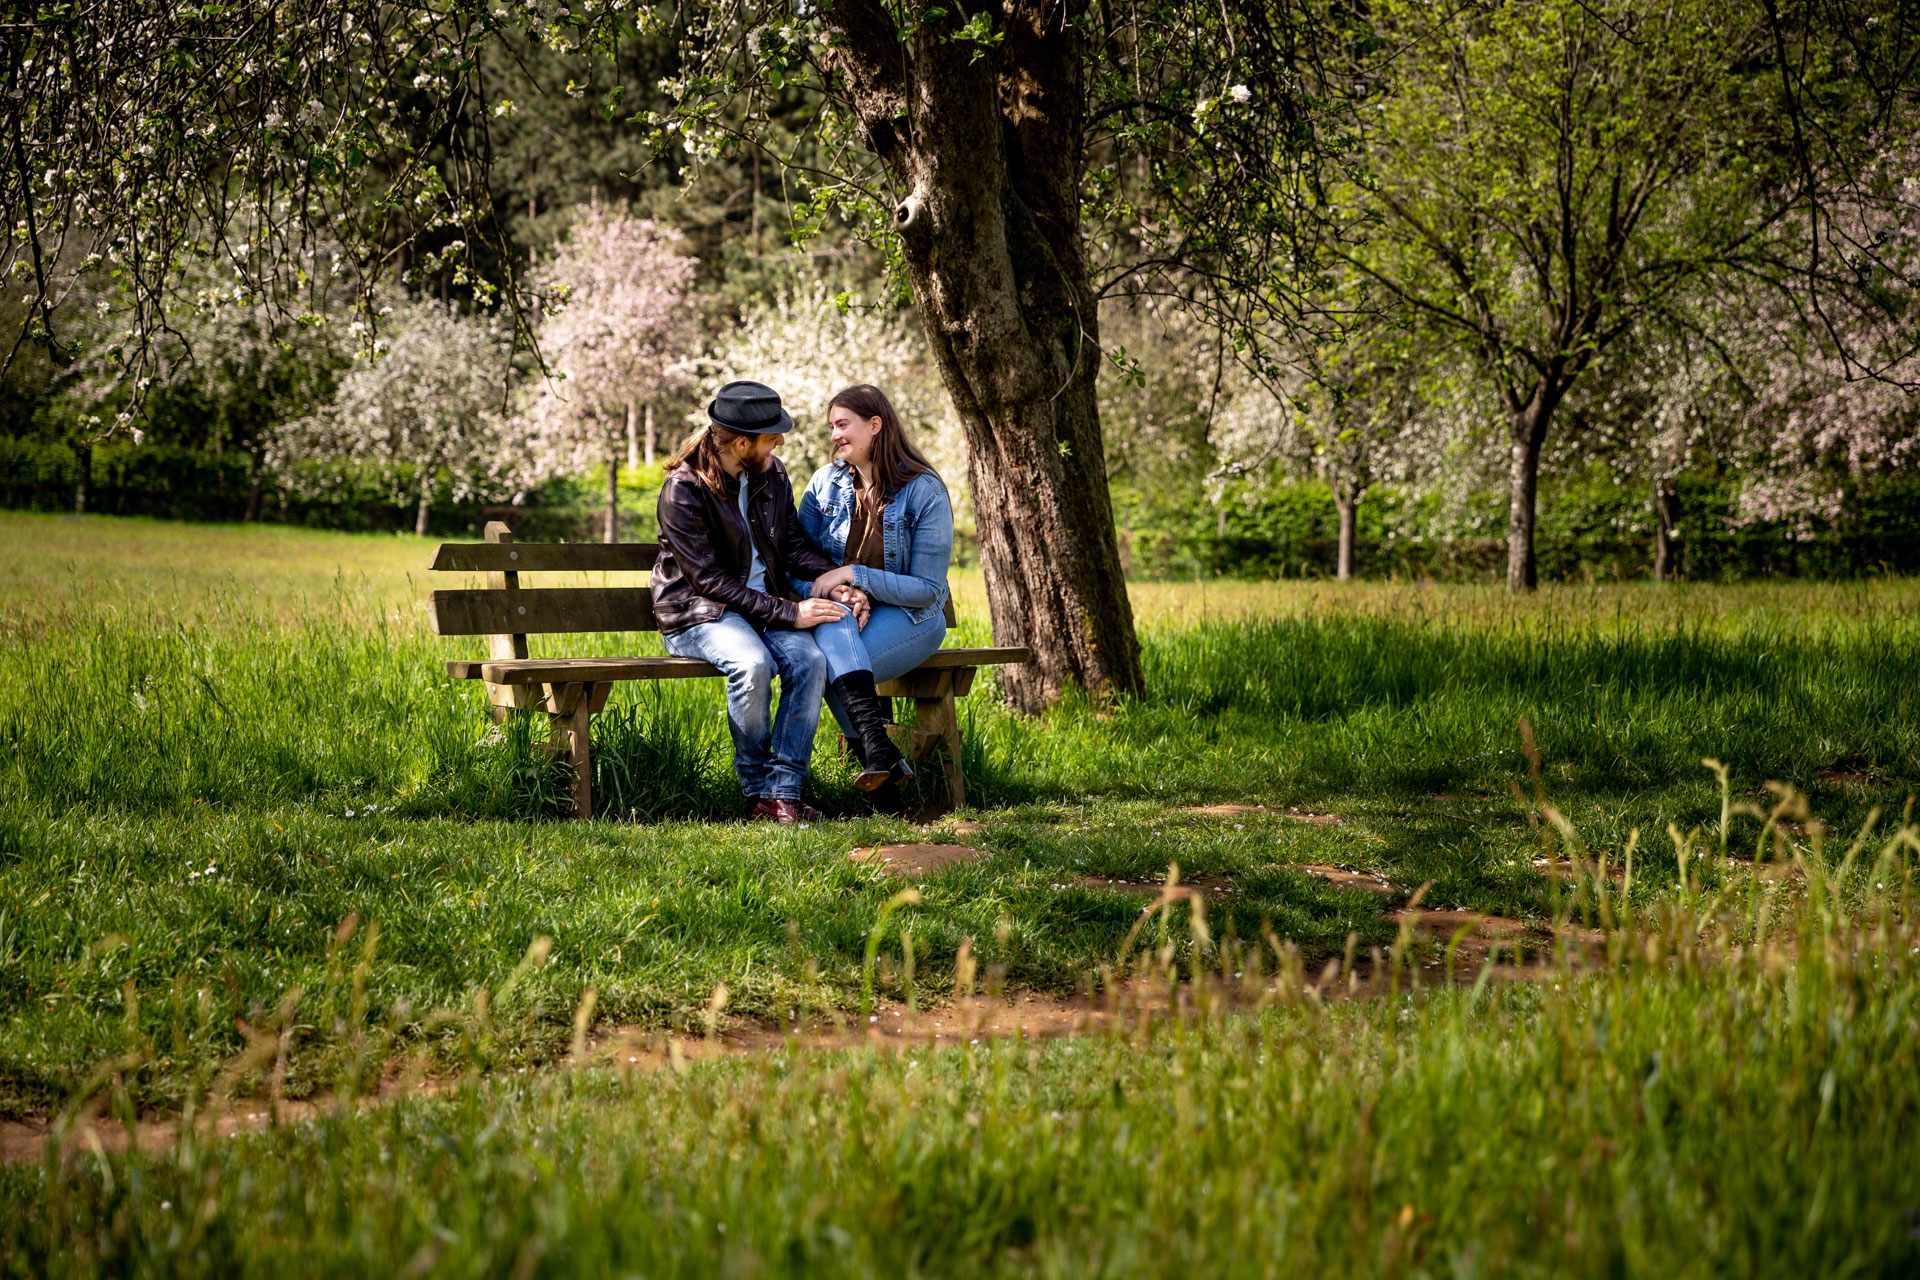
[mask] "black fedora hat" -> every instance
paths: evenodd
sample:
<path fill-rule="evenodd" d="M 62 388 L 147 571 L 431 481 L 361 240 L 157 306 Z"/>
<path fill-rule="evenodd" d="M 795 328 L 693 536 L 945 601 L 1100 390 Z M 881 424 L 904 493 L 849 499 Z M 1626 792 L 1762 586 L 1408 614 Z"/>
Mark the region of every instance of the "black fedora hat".
<path fill-rule="evenodd" d="M 778 393 L 763 384 L 751 381 L 735 381 L 723 386 L 707 408 L 711 422 L 735 432 L 758 435 L 790 432 L 793 420 L 782 405 Z"/>

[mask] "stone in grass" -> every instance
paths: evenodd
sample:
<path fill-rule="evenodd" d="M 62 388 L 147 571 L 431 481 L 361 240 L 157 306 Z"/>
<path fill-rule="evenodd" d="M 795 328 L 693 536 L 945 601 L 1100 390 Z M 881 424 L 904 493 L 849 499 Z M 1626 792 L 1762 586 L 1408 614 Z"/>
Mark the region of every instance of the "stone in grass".
<path fill-rule="evenodd" d="M 847 856 L 857 863 L 877 868 L 889 874 L 911 877 L 934 874 L 950 866 L 984 860 L 992 855 L 988 851 L 964 845 L 917 842 L 856 848 Z"/>

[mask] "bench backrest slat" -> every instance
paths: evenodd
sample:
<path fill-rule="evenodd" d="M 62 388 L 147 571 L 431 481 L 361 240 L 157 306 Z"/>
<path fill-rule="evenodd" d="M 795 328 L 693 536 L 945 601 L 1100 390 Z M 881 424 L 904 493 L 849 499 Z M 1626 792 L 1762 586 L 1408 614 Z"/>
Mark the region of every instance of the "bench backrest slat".
<path fill-rule="evenodd" d="M 430 597 L 430 610 L 435 632 L 440 635 L 537 634 L 572 632 L 624 632 L 657 630 L 650 588 L 603 588 L 535 589 L 518 588 L 498 590 L 434 591 Z"/>
<path fill-rule="evenodd" d="M 497 543 L 441 544 L 428 568 L 433 571 L 504 572 L 650 572 L 657 557 L 658 543 L 530 543 L 518 544 L 505 541 Z"/>
<path fill-rule="evenodd" d="M 658 630 L 649 588 L 572 588 L 528 589 L 518 586 L 521 572 L 650 572 L 658 555 L 658 543 L 514 543 L 505 523 L 490 521 L 485 530 L 486 543 L 442 543 L 428 568 L 433 571 L 476 572 L 488 574 L 489 590 L 431 592 L 430 610 L 437 635 L 487 635 L 492 658 L 527 658 L 527 634 L 609 631 L 621 632 Z M 949 627 L 957 623 L 950 592 L 943 611 Z"/>

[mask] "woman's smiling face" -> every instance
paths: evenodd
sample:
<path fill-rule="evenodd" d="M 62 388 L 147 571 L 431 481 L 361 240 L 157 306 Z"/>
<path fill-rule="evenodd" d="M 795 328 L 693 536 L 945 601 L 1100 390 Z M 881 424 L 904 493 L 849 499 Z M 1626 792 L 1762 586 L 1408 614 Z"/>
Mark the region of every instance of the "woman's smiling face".
<path fill-rule="evenodd" d="M 882 423 L 879 417 L 863 418 L 844 406 L 835 405 L 829 412 L 830 436 L 834 457 L 856 466 L 864 465 L 871 459 L 873 441 L 880 431 Z"/>

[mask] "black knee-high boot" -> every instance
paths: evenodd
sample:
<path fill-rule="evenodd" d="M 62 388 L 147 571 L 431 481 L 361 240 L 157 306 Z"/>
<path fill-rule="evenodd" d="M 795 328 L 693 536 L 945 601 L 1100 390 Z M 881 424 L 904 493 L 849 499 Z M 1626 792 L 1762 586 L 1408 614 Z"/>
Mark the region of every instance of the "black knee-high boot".
<path fill-rule="evenodd" d="M 861 790 L 873 791 L 890 781 L 899 782 L 912 776 L 911 768 L 887 732 L 887 721 L 870 671 L 857 671 L 833 680 L 832 687 L 854 728 L 859 739 L 857 753 L 864 768 L 854 781 Z"/>

